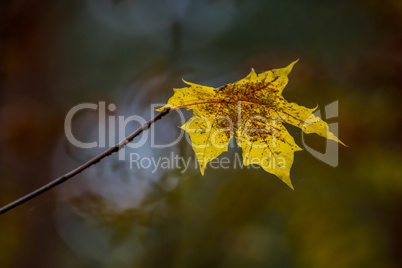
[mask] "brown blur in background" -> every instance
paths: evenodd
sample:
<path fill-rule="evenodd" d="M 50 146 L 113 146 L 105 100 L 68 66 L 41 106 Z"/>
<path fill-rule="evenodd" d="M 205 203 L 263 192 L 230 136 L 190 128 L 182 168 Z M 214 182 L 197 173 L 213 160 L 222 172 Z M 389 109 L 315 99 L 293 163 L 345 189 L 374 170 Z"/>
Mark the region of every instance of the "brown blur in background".
<path fill-rule="evenodd" d="M 402 2 L 398 0 L 370 1 L 338 1 L 178 0 L 31 0 L 2 0 L 0 4 L 0 206 L 7 204 L 70 170 L 99 153 L 103 149 L 79 149 L 67 141 L 64 131 L 65 116 L 71 108 L 82 103 L 115 104 L 116 111 L 107 111 L 108 116 L 141 116 L 147 120 L 152 116 L 151 104 L 164 104 L 173 93 L 172 88 L 184 86 L 181 79 L 215 87 L 241 79 L 254 67 L 257 72 L 283 67 L 300 57 L 290 76 L 290 82 L 283 93 L 286 99 L 308 107 L 322 106 L 339 101 L 339 116 L 328 122 L 339 124 L 339 138 L 350 147 L 339 147 L 339 166 L 334 168 L 318 160 L 306 151 L 296 153 L 291 176 L 296 191 L 291 190 L 276 177 L 257 168 L 207 169 L 204 177 L 197 169 L 193 151 L 184 138 L 169 148 L 156 148 L 148 141 L 138 149 L 127 148 L 124 162 L 114 155 L 71 180 L 33 200 L 0 216 L 0 267 L 307 267 L 402 267 L 402 115 L 399 102 L 402 98 Z M 177 155 L 191 160 L 191 168 L 141 169 L 130 167 L 130 152 L 147 159 Z M 73 118 L 73 133 L 81 140 L 89 142 L 98 138 L 99 121 L 97 111 L 86 109 Z M 180 136 L 180 114 L 172 113 L 153 126 L 156 143 L 167 144 Z M 307 135 L 306 140 L 311 147 L 324 149 L 325 140 L 315 135 Z M 301 130 L 287 126 L 297 143 L 303 147 Z M 233 159 L 241 150 L 235 146 L 221 156 Z M 126 127 L 125 136 L 140 125 L 134 122 Z M 108 121 L 103 127 L 114 129 Z"/>

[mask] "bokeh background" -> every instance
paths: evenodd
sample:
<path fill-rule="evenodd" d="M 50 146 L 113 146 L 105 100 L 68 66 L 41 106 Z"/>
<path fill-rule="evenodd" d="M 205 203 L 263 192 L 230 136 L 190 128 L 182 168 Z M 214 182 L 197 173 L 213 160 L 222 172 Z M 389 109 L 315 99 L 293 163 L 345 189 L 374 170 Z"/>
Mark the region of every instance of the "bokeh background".
<path fill-rule="evenodd" d="M 402 114 L 399 106 L 402 95 L 402 2 L 398 0 L 368 1 L 354 0 L 318 1 L 198 0 L 2 0 L 0 6 L 0 205 L 4 205 L 59 176 L 100 152 L 102 149 L 79 149 L 67 142 L 64 132 L 64 119 L 68 111 L 79 103 L 116 104 L 116 111 L 107 111 L 108 116 L 140 115 L 147 119 L 153 114 L 150 105 L 166 102 L 173 92 L 171 88 L 184 86 L 180 78 L 215 87 L 241 79 L 254 67 L 257 72 L 282 67 L 299 58 L 284 94 L 287 99 L 308 107 L 323 106 L 339 100 L 339 117 L 329 122 L 339 122 L 339 136 L 349 147 L 339 147 L 339 167 L 333 168 L 318 160 L 306 151 L 296 153 L 291 176 L 296 191 L 291 190 L 276 177 L 259 169 L 207 169 L 203 178 L 195 167 L 193 151 L 185 140 L 168 149 L 153 148 L 148 141 L 142 148 L 126 150 L 127 159 L 131 151 L 146 157 L 160 157 L 175 154 L 192 159 L 192 167 L 184 172 L 182 168 L 151 170 L 130 168 L 129 161 L 119 161 L 117 156 L 112 156 L 59 187 L 5 214 L 0 216 L 0 267 L 388 267 L 402 267 L 402 139 Z M 86 110 L 73 118 L 73 132 L 80 140 L 91 141 L 97 138 L 99 121 L 96 111 Z M 156 141 L 162 143 L 171 141 L 181 135 L 179 114 L 173 112 L 154 126 Z M 325 139 L 310 134 L 307 139 L 309 146 L 323 149 Z M 297 142 L 301 146 L 301 130 L 287 126 Z M 232 148 L 222 156 L 232 158 L 241 149 Z M 139 126 L 134 122 L 127 126 L 125 135 Z M 112 125 L 100 125 L 109 129 Z"/>

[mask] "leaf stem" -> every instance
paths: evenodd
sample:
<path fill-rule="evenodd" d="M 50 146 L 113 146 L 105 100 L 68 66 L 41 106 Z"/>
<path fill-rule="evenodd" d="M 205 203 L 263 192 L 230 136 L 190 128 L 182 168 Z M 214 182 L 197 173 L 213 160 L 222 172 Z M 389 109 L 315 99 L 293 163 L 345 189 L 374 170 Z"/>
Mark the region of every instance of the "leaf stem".
<path fill-rule="evenodd" d="M 169 113 L 171 109 L 169 107 L 164 109 L 140 128 L 125 139 L 121 141 L 117 144 L 83 164 L 71 171 L 67 173 L 62 176 L 55 179 L 49 183 L 10 203 L 0 208 L 0 215 L 36 197 L 49 190 L 66 181 L 80 173 L 93 165 L 97 163 L 106 157 L 116 152 L 117 152 L 139 135 L 143 132 L 150 128 L 150 126 L 165 115 Z"/>

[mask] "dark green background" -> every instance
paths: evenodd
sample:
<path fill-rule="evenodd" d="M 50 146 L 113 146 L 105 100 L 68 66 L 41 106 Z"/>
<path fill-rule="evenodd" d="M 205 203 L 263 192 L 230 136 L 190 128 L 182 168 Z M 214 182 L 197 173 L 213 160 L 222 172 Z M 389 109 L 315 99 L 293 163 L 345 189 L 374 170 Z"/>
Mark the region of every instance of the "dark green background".
<path fill-rule="evenodd" d="M 306 151 L 296 153 L 291 176 L 296 191 L 291 190 L 276 177 L 259 169 L 207 169 L 204 178 L 194 168 L 183 174 L 177 169 L 161 172 L 157 175 L 127 170 L 128 163 L 111 158 L 63 185 L 20 207 L 0 216 L 0 267 L 390 267 L 402 267 L 402 193 L 401 148 L 402 114 L 399 109 L 402 96 L 402 4 L 399 0 L 370 1 L 224 1 L 139 1 L 16 0 L 0 2 L 0 205 L 10 202 L 78 165 L 100 151 L 77 149 L 67 143 L 64 133 L 64 118 L 70 108 L 80 103 L 105 101 L 118 107 L 116 114 L 131 115 L 141 113 L 146 119 L 150 118 L 149 105 L 164 102 L 173 94 L 172 87 L 183 87 L 182 79 L 215 87 L 243 78 L 253 66 L 257 72 L 282 67 L 299 58 L 284 94 L 287 99 L 308 107 L 323 106 L 339 100 L 339 117 L 330 122 L 339 122 L 339 136 L 349 147 L 340 147 L 338 168 L 333 168 L 316 159 Z M 162 181 L 167 176 L 177 177 L 180 183 L 168 189 L 156 183 L 138 194 L 141 206 L 116 210 L 114 202 L 135 199 L 128 191 L 133 180 L 145 181 L 156 176 Z M 77 134 L 88 138 L 97 127 L 96 113 L 92 113 L 74 125 Z M 172 113 L 153 127 L 160 133 L 177 136 L 178 116 Z M 194 157 L 190 146 L 183 141 L 174 150 L 184 157 Z M 323 147 L 325 140 L 311 134 L 308 139 L 310 146 Z M 288 127 L 297 142 L 301 146 L 300 129 Z M 223 156 L 232 157 L 241 150 L 233 148 Z M 162 149 L 154 149 L 147 154 L 167 154 Z"/>

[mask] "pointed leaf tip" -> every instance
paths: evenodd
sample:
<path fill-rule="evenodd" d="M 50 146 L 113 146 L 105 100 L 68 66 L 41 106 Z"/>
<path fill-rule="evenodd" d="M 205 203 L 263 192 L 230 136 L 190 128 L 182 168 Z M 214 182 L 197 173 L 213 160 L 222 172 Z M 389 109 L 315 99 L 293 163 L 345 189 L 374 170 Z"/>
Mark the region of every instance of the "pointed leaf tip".
<path fill-rule="evenodd" d="M 205 166 L 203 165 L 199 165 L 201 174 L 203 175 L 201 176 L 204 176 L 205 170 Z"/>
<path fill-rule="evenodd" d="M 280 179 L 288 186 L 293 190 L 294 190 L 294 188 L 290 179 L 290 177 L 285 178 L 281 177 Z"/>
<path fill-rule="evenodd" d="M 295 190 L 292 184 L 288 185 L 290 184 L 287 185 L 294 191 Z"/>
<path fill-rule="evenodd" d="M 298 58 L 296 61 L 294 61 L 286 67 L 282 69 L 283 73 L 285 73 L 287 75 L 290 73 L 293 67 L 299 60 Z"/>
<path fill-rule="evenodd" d="M 254 68 L 251 68 L 251 70 L 249 74 L 248 74 L 246 78 L 251 79 L 253 79 L 257 77 L 257 73 L 255 72 Z"/>

